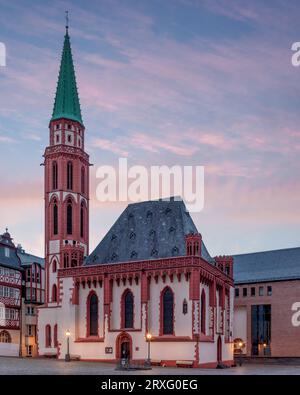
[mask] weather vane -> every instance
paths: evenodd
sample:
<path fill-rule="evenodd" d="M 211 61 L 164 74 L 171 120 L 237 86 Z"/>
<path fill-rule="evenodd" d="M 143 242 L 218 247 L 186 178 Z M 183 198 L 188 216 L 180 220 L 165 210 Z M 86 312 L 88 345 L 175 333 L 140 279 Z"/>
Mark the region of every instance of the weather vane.
<path fill-rule="evenodd" d="M 67 11 L 65 11 L 66 25 L 66 31 L 68 34 L 69 22 L 69 12 Z"/>

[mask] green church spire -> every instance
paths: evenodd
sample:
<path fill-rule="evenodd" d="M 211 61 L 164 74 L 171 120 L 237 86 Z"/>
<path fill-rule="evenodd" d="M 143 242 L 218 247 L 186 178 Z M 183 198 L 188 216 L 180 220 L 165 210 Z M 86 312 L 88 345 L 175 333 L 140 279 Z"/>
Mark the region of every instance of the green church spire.
<path fill-rule="evenodd" d="M 59 74 L 56 92 L 54 107 L 52 116 L 51 121 L 56 120 L 60 118 L 65 118 L 79 122 L 83 125 L 76 81 L 76 79 L 69 36 L 68 31 L 68 23 L 66 29 L 66 33 L 64 39 L 64 43 Z"/>

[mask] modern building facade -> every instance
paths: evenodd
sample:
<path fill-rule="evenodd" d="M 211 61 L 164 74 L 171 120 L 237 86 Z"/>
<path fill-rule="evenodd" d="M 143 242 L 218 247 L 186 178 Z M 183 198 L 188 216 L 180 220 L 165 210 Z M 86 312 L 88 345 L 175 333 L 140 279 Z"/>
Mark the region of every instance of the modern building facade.
<path fill-rule="evenodd" d="M 242 352 L 248 356 L 283 357 L 300 357 L 300 344 L 299 340 L 300 332 L 300 247 L 287 249 L 239 255 L 234 256 L 235 303 L 234 316 L 234 338 L 243 340 L 245 344 Z"/>
<path fill-rule="evenodd" d="M 49 144 L 44 154 L 45 177 L 45 220 L 46 294 L 45 305 L 39 308 L 38 323 L 38 355 L 64 357 L 69 345 L 71 354 L 83 360 L 115 361 L 123 357 L 136 361 L 146 360 L 148 351 L 147 334 L 151 336 L 151 357 L 158 363 L 167 365 L 186 364 L 191 366 L 214 367 L 219 363 L 231 365 L 233 361 L 233 261 L 231 257 L 211 257 L 183 202 L 172 199 L 168 201 L 159 200 L 129 205 L 93 252 L 89 256 L 89 157 L 85 151 L 85 130 L 81 115 L 71 50 L 69 33 L 67 28 L 64 43 L 54 108 L 49 128 L 50 133 Z"/>

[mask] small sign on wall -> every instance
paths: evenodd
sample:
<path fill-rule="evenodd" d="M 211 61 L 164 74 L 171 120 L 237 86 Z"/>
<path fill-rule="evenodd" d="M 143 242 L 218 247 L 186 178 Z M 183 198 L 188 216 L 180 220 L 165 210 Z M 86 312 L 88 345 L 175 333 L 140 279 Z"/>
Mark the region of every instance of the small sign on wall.
<path fill-rule="evenodd" d="M 111 347 L 105 347 L 105 354 L 112 354 L 113 352 L 113 348 Z"/>

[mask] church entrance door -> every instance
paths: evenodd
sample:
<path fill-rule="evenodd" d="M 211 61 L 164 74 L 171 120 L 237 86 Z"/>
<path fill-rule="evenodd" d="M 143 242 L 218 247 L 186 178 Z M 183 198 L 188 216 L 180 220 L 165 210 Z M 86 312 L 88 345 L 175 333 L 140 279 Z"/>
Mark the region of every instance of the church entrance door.
<path fill-rule="evenodd" d="M 118 335 L 118 336 L 116 340 L 116 356 L 117 360 L 124 359 L 128 360 L 132 359 L 132 340 L 131 336 L 127 333 L 123 332 Z"/>

